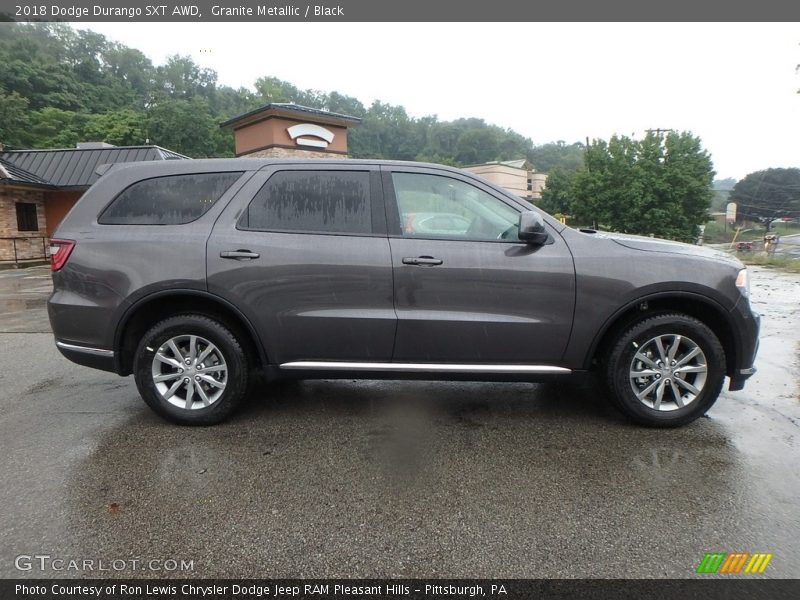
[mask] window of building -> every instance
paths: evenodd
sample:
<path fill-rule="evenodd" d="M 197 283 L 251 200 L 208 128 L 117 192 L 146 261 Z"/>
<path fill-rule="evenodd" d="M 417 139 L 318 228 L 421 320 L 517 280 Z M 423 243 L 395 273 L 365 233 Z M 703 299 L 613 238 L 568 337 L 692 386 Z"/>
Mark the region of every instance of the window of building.
<path fill-rule="evenodd" d="M 474 241 L 517 240 L 519 212 L 501 200 L 472 185 L 450 177 L 413 173 L 393 173 L 392 177 L 398 206 L 402 235 L 406 237 L 441 237 Z"/>
<path fill-rule="evenodd" d="M 296 171 L 281 171 L 273 174 L 252 200 L 239 224 L 242 228 L 260 230 L 323 233 L 367 234 L 372 232 L 369 179 L 369 173 L 365 171 L 321 171 L 300 170 Z"/>
<path fill-rule="evenodd" d="M 98 218 L 99 224 L 121 225 L 172 225 L 189 223 L 204 215 L 240 176 L 243 172 L 227 172 L 177 175 L 161 177 L 143 180 L 130 186 L 117 196 Z"/>
<path fill-rule="evenodd" d="M 20 232 L 38 232 L 39 229 L 37 211 L 37 205 L 33 203 L 16 202 L 17 230 Z"/>

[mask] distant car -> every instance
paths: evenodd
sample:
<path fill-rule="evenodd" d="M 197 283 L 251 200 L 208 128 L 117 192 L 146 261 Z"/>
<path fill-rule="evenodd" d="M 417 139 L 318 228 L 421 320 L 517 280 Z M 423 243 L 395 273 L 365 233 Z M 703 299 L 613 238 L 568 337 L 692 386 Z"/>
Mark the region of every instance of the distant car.
<path fill-rule="evenodd" d="M 739 390 L 754 371 L 760 318 L 750 309 L 747 272 L 737 259 L 710 249 L 656 239 L 571 229 L 527 202 L 467 172 L 431 164 L 350 160 L 219 159 L 130 164 L 112 168 L 96 182 L 61 222 L 51 242 L 54 290 L 47 305 L 58 350 L 73 362 L 134 377 L 141 396 L 157 414 L 181 424 L 212 424 L 226 419 L 245 396 L 254 372 L 268 378 L 417 378 L 447 380 L 528 381 L 598 371 L 617 407 L 636 423 L 676 427 L 702 416 L 716 400 L 728 375 L 731 390 Z"/>
<path fill-rule="evenodd" d="M 747 242 L 743 241 L 744 242 L 738 242 L 736 245 L 736 250 L 739 251 L 752 251 L 753 247 L 753 243 L 748 241 Z"/>

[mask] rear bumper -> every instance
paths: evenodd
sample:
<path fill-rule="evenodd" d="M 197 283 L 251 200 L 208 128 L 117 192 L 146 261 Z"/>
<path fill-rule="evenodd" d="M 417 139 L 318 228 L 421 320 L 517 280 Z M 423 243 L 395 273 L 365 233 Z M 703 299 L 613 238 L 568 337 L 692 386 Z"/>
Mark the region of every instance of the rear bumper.
<path fill-rule="evenodd" d="M 85 366 L 106 371 L 116 372 L 115 367 L 114 352 L 110 350 L 77 345 L 57 340 L 56 341 L 56 346 L 63 356 L 74 363 Z"/>

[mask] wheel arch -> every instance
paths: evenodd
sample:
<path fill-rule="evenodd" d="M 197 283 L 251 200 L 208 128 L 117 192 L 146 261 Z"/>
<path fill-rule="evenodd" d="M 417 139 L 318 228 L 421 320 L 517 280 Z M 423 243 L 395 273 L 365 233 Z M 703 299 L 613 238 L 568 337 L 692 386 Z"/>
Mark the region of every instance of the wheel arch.
<path fill-rule="evenodd" d="M 161 320 L 180 314 L 199 314 L 219 321 L 231 330 L 243 346 L 253 369 L 265 369 L 269 363 L 264 347 L 251 322 L 233 305 L 224 299 L 204 291 L 187 289 L 156 292 L 138 300 L 124 313 L 116 329 L 114 341 L 115 363 L 115 371 L 122 376 L 132 374 L 133 358 L 139 341 L 149 328 Z"/>
<path fill-rule="evenodd" d="M 660 313 L 675 312 L 682 313 L 695 318 L 707 325 L 718 338 L 725 352 L 726 362 L 726 374 L 730 375 L 734 372 L 737 361 L 738 348 L 732 322 L 728 313 L 719 303 L 705 296 L 689 292 L 666 292 L 646 296 L 631 302 L 611 316 L 594 339 L 585 360 L 584 368 L 589 369 L 607 355 L 613 342 L 621 332 L 640 320 Z"/>

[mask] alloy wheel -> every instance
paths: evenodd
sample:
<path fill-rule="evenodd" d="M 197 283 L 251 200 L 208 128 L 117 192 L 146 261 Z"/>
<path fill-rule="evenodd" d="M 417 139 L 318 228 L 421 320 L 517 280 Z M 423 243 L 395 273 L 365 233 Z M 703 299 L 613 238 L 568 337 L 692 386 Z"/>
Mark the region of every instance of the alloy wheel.
<path fill-rule="evenodd" d="M 683 408 L 696 400 L 703 390 L 708 376 L 708 367 L 705 354 L 698 344 L 688 337 L 677 334 L 663 334 L 652 338 L 641 345 L 634 342 L 635 352 L 629 368 L 630 385 L 637 399 L 648 407 L 658 411 L 673 411 Z"/>
<path fill-rule="evenodd" d="M 197 335 L 181 335 L 170 338 L 157 349 L 153 357 L 151 370 L 153 382 L 158 393 L 171 404 L 177 407 L 189 410 L 198 410 L 212 405 L 223 395 L 227 383 L 228 369 L 223 353 L 210 341 Z"/>

